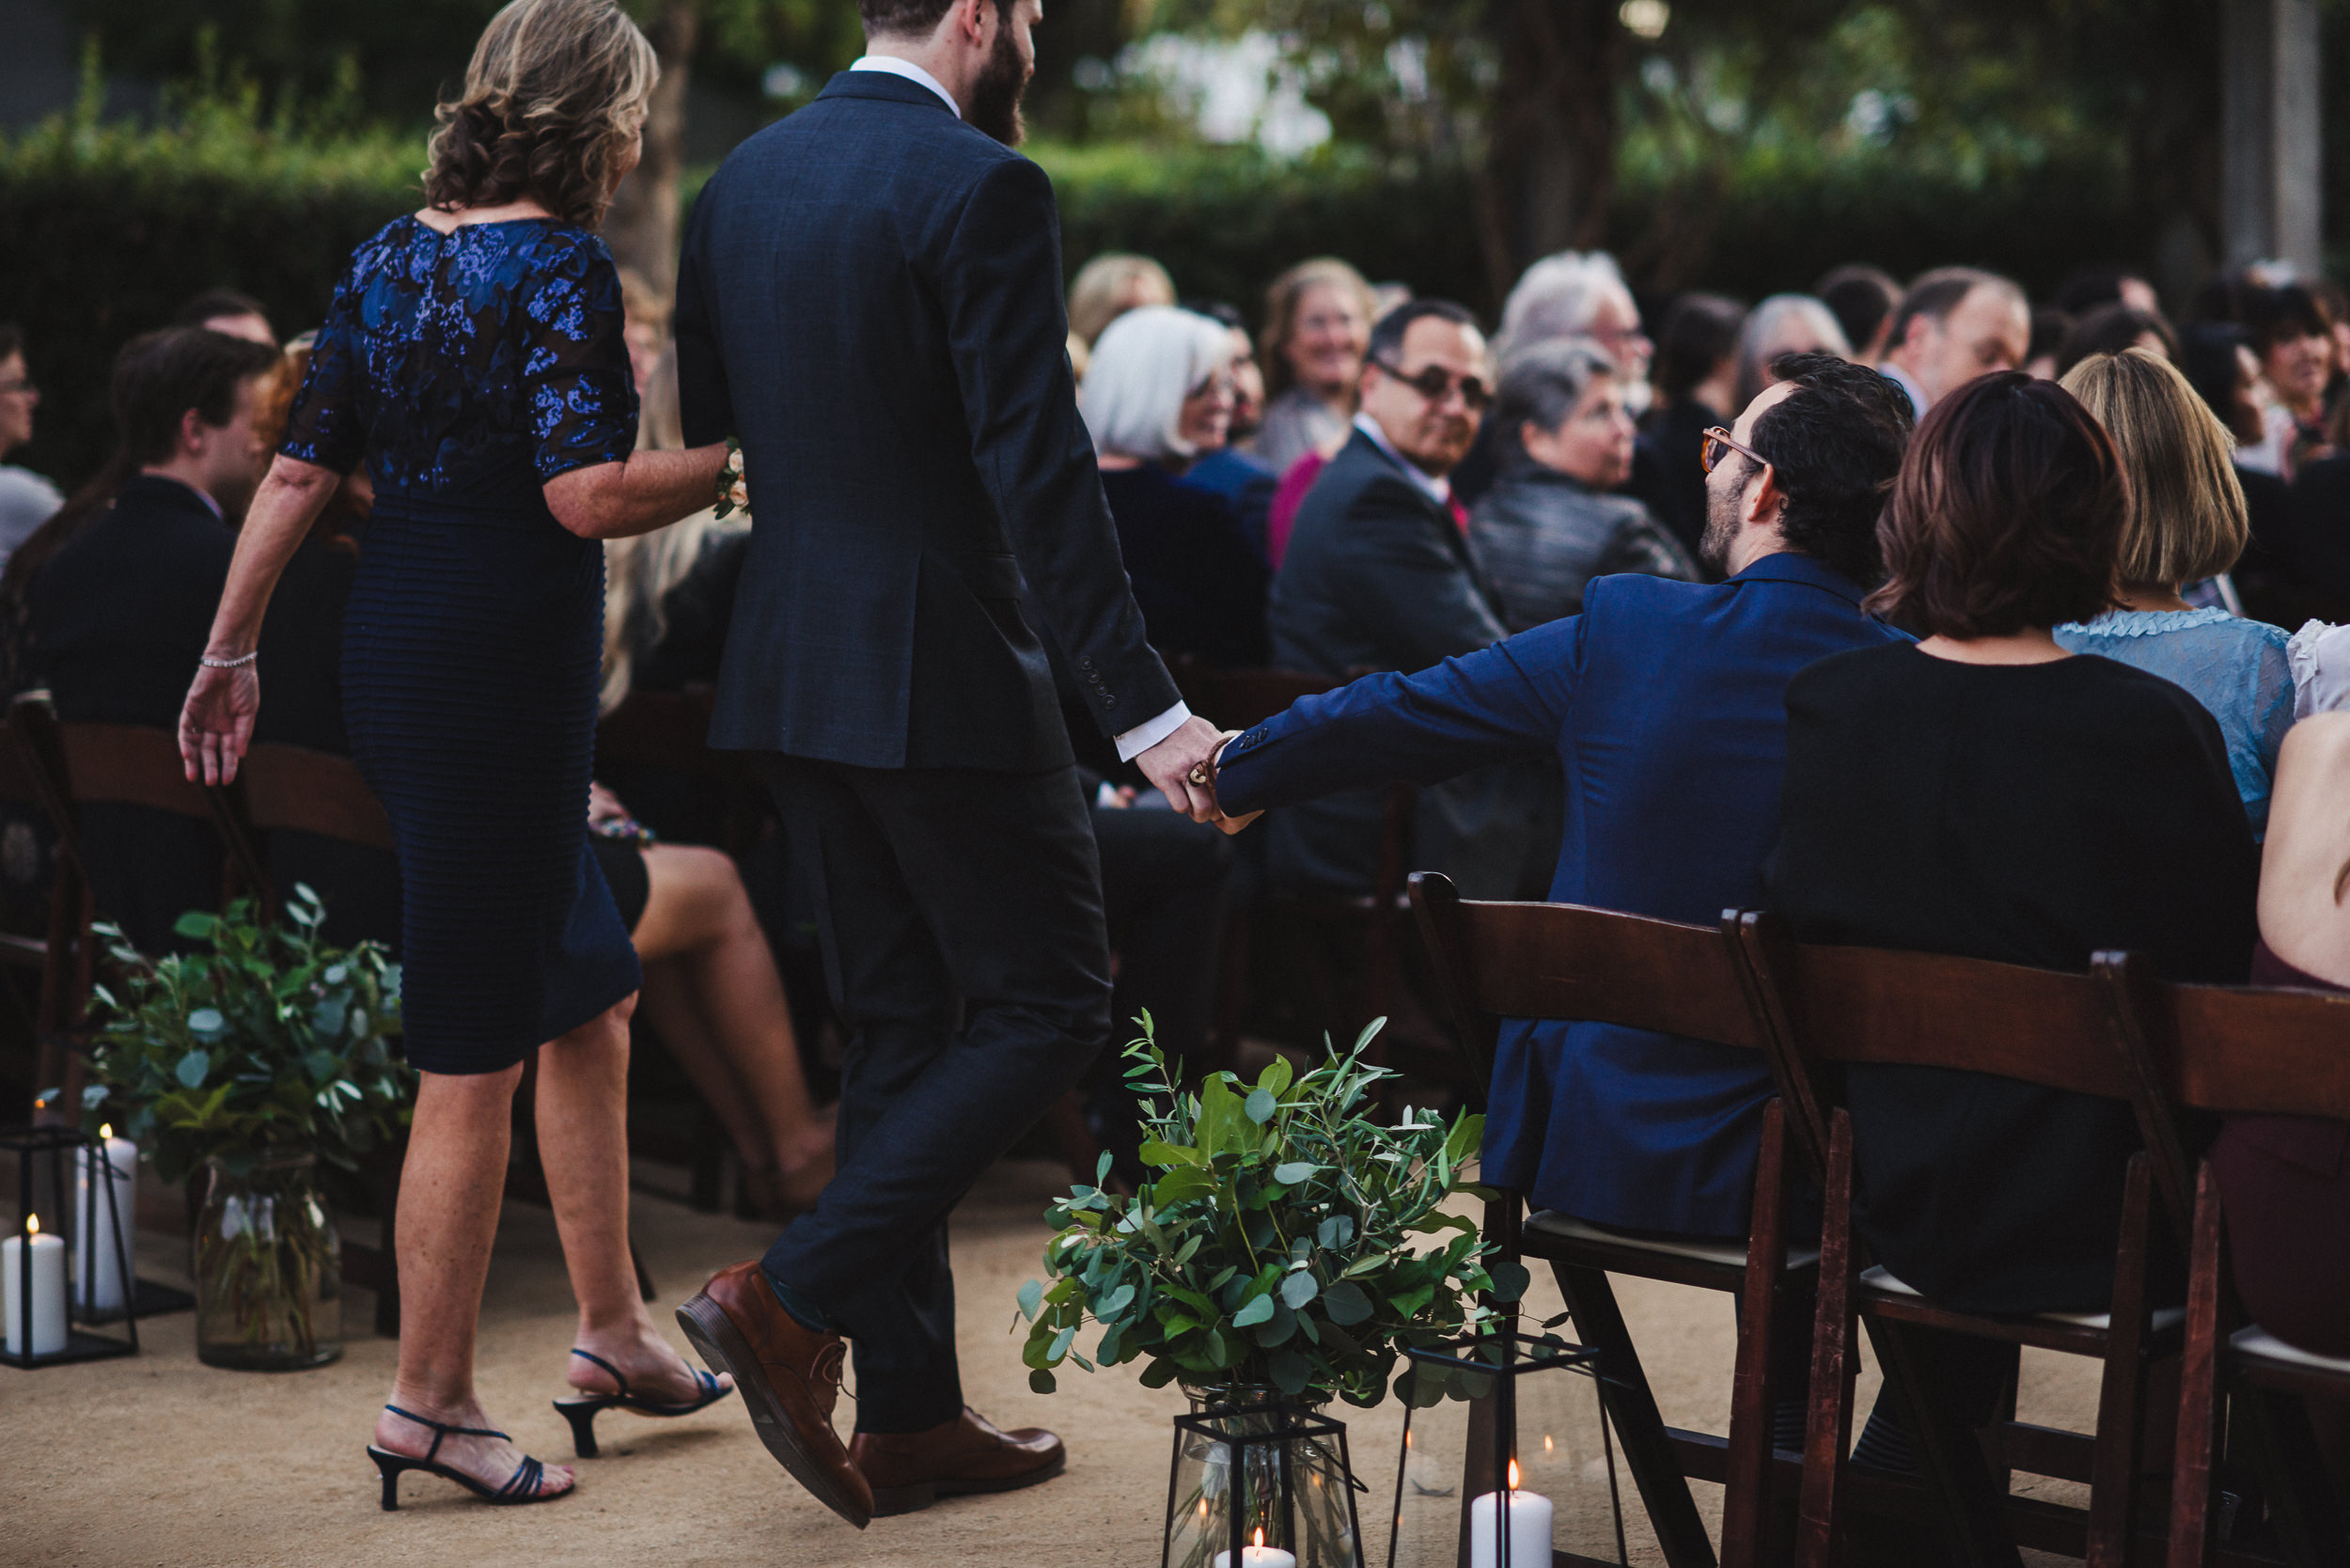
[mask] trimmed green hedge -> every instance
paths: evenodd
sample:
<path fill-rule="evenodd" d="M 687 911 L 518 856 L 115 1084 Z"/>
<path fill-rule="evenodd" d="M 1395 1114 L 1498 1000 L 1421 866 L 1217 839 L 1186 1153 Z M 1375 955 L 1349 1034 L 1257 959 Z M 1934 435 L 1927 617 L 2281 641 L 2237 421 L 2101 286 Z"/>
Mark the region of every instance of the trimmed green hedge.
<path fill-rule="evenodd" d="M 417 200 L 422 139 L 265 124 L 250 102 L 194 106 L 167 129 L 147 131 L 63 118 L 0 146 L 0 313 L 25 327 L 32 374 L 45 393 L 33 445 L 15 460 L 71 485 L 101 463 L 109 442 L 105 380 L 115 350 L 206 287 L 230 285 L 259 297 L 287 336 L 317 322 L 351 249 Z M 1277 165 L 1244 149 L 1040 147 L 1034 150 L 1058 184 L 1069 267 L 1104 249 L 1137 250 L 1164 260 L 1185 294 L 1230 301 L 1255 319 L 1269 277 L 1307 255 L 1344 255 L 1370 274 L 1491 310 L 1467 181 L 1452 170 L 1386 166 L 1368 155 L 1334 151 L 1293 165 Z M 1756 160 L 1736 173 L 1691 274 L 1706 286 L 1749 298 L 1808 284 L 1830 264 L 1866 259 L 1901 275 L 1952 259 L 1999 266 L 2036 289 L 2050 287 L 2079 260 L 2148 254 L 2152 227 L 2120 208 L 2110 171 L 2044 166 L 2029 176 L 1964 185 L 1950 177 L 1900 178 L 1879 165 L 1797 165 Z M 1668 200 L 1687 198 L 1659 173 L 1627 168 L 1613 240 L 1636 262 Z"/>

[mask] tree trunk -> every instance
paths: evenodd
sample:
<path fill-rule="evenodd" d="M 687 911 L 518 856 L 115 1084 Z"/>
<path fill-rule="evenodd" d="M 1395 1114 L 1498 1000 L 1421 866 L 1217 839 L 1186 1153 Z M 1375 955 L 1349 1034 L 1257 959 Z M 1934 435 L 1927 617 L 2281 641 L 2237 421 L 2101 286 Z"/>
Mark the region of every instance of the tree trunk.
<path fill-rule="evenodd" d="M 1491 157 L 1500 205 L 1498 235 L 1488 241 L 1488 266 L 1502 290 L 1531 260 L 1559 249 L 1587 248 L 1603 243 L 1616 183 L 1617 87 L 1623 35 L 1615 0 L 1498 0 L 1496 17 L 1502 72 L 1496 98 Z M 1506 255 L 1490 254 L 1496 241 L 1507 243 Z"/>
<path fill-rule="evenodd" d="M 645 29 L 660 59 L 661 78 L 652 94 L 643 134 L 643 159 L 619 189 L 603 228 L 606 242 L 619 266 L 635 269 L 664 299 L 673 296 L 680 235 L 680 183 L 684 153 L 685 97 L 698 25 L 698 0 L 662 0 Z"/>

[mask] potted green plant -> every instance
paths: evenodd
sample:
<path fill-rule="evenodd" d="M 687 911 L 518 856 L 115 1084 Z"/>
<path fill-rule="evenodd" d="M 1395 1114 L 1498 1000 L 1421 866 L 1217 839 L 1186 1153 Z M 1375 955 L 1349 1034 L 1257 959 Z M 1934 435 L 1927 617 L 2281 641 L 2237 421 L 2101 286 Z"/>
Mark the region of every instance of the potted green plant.
<path fill-rule="evenodd" d="M 1251 1390 L 1299 1403 L 1378 1404 L 1403 1351 L 1476 1334 L 1496 1315 L 1477 1295 L 1515 1302 L 1528 1279 L 1515 1262 L 1492 1261 L 1473 1220 L 1443 1210 L 1456 1195 L 1489 1196 L 1464 1180 L 1463 1168 L 1479 1147 L 1484 1118 L 1465 1113 L 1451 1121 L 1409 1108 L 1391 1125 L 1379 1121 L 1371 1087 L 1393 1074 L 1360 1058 L 1384 1020 L 1372 1024 L 1350 1050 L 1302 1074 L 1278 1058 L 1250 1086 L 1230 1071 L 1209 1074 L 1197 1094 L 1183 1093 L 1145 1014 L 1142 1036 L 1126 1048 L 1127 1076 L 1144 1104 L 1143 1162 L 1163 1172 L 1130 1198 L 1099 1185 L 1077 1185 L 1047 1214 L 1060 1228 L 1043 1255 L 1052 1282 L 1027 1281 L 1018 1303 L 1030 1326 L 1023 1354 L 1034 1388 L 1048 1392 L 1064 1359 L 1088 1370 L 1142 1360 L 1145 1387 L 1179 1381 L 1192 1391 Z M 1102 1329 L 1089 1360 L 1075 1341 L 1089 1321 Z"/>
<path fill-rule="evenodd" d="M 85 1094 L 86 1121 L 106 1115 L 149 1155 L 163 1181 L 188 1181 L 200 1211 L 195 1240 L 199 1357 L 210 1364 L 266 1370 L 320 1365 L 340 1354 L 339 1242 L 315 1178 L 318 1157 L 349 1167 L 396 1135 L 408 1119 L 414 1076 L 392 1047 L 400 1031 L 398 967 L 375 942 L 342 950 L 321 944 L 322 903 L 309 886 L 297 885 L 279 922 L 261 922 L 251 901 L 236 901 L 221 915 L 190 912 L 176 931 L 207 948 L 152 962 L 136 953 L 115 927 L 100 925 L 120 974 L 120 988 L 97 987 L 90 1054 L 96 1081 Z"/>

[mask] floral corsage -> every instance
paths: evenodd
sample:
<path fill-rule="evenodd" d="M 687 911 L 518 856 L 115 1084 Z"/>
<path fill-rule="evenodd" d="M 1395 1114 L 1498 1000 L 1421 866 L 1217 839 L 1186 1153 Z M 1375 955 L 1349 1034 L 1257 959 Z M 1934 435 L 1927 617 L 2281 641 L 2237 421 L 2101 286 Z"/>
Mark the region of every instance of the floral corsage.
<path fill-rule="evenodd" d="M 722 520 L 738 510 L 748 511 L 747 486 L 742 450 L 738 441 L 730 436 L 728 440 L 728 454 L 717 477 L 714 516 Z"/>

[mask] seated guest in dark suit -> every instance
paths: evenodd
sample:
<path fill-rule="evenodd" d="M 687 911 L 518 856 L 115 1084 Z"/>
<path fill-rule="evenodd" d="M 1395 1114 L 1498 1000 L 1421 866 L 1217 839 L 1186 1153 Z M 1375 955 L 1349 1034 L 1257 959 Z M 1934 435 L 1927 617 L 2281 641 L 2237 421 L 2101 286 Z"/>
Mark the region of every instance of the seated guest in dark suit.
<path fill-rule="evenodd" d="M 2044 968 L 2085 970 L 2096 949 L 2129 949 L 2172 980 L 2242 982 L 2251 957 L 2257 855 L 2217 724 L 2180 687 L 2123 663 L 2066 653 L 2051 630 L 2110 606 L 2128 512 L 2126 473 L 2105 429 L 2061 386 L 2008 370 L 1973 380 L 1936 402 L 1919 431 L 1888 504 L 1884 535 L 1889 578 L 1870 605 L 1926 634 L 1924 640 L 1823 659 L 1790 682 L 1781 835 L 1763 870 L 1768 902 L 1799 939 L 1950 953 Z M 2109 1303 L 2125 1164 L 2138 1142 L 2131 1112 L 2121 1105 L 1977 1074 L 1917 1067 L 1857 1065 L 1846 1074 L 1859 1191 L 1856 1225 L 1881 1265 L 1930 1299 L 1957 1309 L 2005 1313 L 2103 1310 Z M 1974 1423 L 1989 1419 L 2015 1349 L 1939 1334 L 1928 1341 Z M 1862 1444 L 1863 1458 L 1898 1465 L 1907 1460 L 1879 1412 Z"/>
<path fill-rule="evenodd" d="M 1224 447 L 1234 398 L 1229 329 L 1205 316 L 1167 306 L 1144 306 L 1120 315 L 1097 339 L 1080 400 L 1130 581 L 1152 647 L 1165 656 L 1190 656 L 1214 666 L 1250 667 L 1264 664 L 1266 569 L 1258 549 L 1246 538 L 1231 502 L 1210 489 L 1187 483 L 1184 471 L 1201 455 Z"/>
<path fill-rule="evenodd" d="M 2325 1356 L 2350 1356 L 2350 1126 L 2327 1119 L 2276 1116 L 2229 1117 L 2211 1155 L 2227 1218 L 2229 1252 L 2236 1291 L 2256 1324 L 2299 1349 Z M 2350 991 L 2350 915 L 2340 897 L 2350 851 L 2350 714 L 2326 712 L 2296 725 L 2286 738 L 2278 770 L 2259 887 L 2259 941 L 2250 976 L 2255 984 Z"/>
<path fill-rule="evenodd" d="M 1340 679 L 1363 669 L 1418 669 L 1500 640 L 1505 631 L 1453 510 L 1447 477 L 1467 451 L 1490 398 L 1490 363 L 1484 339 L 1466 309 L 1448 302 L 1418 299 L 1389 311 L 1373 328 L 1353 433 L 1307 493 L 1275 583 L 1269 608 L 1275 666 Z M 1448 871 L 1476 897 L 1514 894 L 1541 809 L 1541 776 L 1516 766 L 1449 782 L 1421 792 L 1415 823 L 1414 866 Z M 1386 791 L 1367 786 L 1302 804 L 1267 823 L 1268 878 L 1283 888 L 1361 896 L 1374 881 Z"/>
<path fill-rule="evenodd" d="M 110 506 L 86 519 L 63 511 L 43 527 L 70 537 L 52 554 L 39 530 L 23 549 L 28 561 L 47 559 L 26 588 L 31 676 L 50 689 L 61 720 L 123 723 L 175 730 L 186 689 L 204 650 L 235 541 L 234 527 L 257 489 L 270 449 L 256 429 L 256 413 L 281 361 L 277 349 L 199 328 L 177 328 L 134 338 L 118 354 L 111 399 L 127 478 Z M 210 823 L 133 806 L 91 805 L 80 813 L 96 905 L 145 953 L 173 947 L 172 925 L 188 909 L 218 909 L 222 892 L 219 840 Z"/>
<path fill-rule="evenodd" d="M 1738 417 L 1731 442 L 1710 441 L 1708 557 L 1729 580 L 1707 586 L 1632 574 L 1591 582 L 1582 612 L 1410 676 L 1380 675 L 1304 701 L 1226 745 L 1219 760 L 1218 801 L 1233 815 L 1391 779 L 1437 780 L 1496 760 L 1555 756 L 1564 770 L 1566 827 L 1548 897 L 1708 925 L 1726 908 L 1761 904 L 1760 867 L 1778 827 L 1786 682 L 1824 655 L 1900 640 L 1858 607 L 1878 572 L 1875 529 L 1884 487 L 1897 470 L 1910 426 L 1907 400 L 1881 375 L 1829 356 L 1794 356 L 1778 367 L 1784 378 Z M 1499 1033 L 1483 1154 L 1486 1178 L 1584 1220 L 1641 1231 L 1742 1238 L 1747 1229 L 1762 1106 L 1775 1090 L 1755 1053 L 1601 1024 L 1512 1021 Z"/>
<path fill-rule="evenodd" d="M 1696 561 L 1637 499 L 1609 493 L 1630 475 L 1636 432 L 1615 361 L 1590 339 L 1564 339 L 1542 343 L 1521 353 L 1503 375 L 1495 415 L 1507 450 L 1498 478 L 1473 509 L 1470 535 L 1480 567 L 1493 586 L 1505 626 L 1514 633 L 1581 611 L 1586 583 L 1597 576 L 1637 572 L 1691 582 L 1700 578 Z"/>

